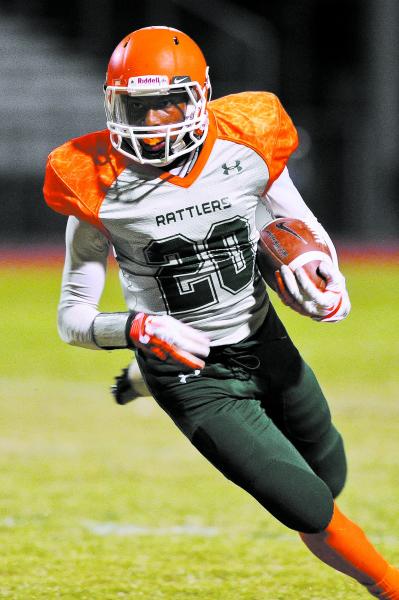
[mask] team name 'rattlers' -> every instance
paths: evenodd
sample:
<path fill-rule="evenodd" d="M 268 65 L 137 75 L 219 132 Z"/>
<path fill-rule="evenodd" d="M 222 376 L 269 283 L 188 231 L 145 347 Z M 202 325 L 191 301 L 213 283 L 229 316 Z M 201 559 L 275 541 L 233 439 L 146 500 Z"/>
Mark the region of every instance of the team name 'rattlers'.
<path fill-rule="evenodd" d="M 215 200 L 204 202 L 198 205 L 191 206 L 161 215 L 156 215 L 156 222 L 157 226 L 165 225 L 182 221 L 188 218 L 195 218 L 200 216 L 227 209 L 231 207 L 231 203 L 228 197 L 223 197 L 223 198 Z"/>

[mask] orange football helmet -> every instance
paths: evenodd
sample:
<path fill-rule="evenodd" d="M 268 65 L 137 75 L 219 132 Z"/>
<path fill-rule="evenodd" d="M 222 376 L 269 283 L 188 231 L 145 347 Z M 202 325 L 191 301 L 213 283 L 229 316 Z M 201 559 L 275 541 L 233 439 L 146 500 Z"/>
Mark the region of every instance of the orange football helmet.
<path fill-rule="evenodd" d="M 109 62 L 104 89 L 107 124 L 113 146 L 120 152 L 137 162 L 162 166 L 171 163 L 177 157 L 190 152 L 202 144 L 207 134 L 208 126 L 207 102 L 211 91 L 206 62 L 201 50 L 191 38 L 179 30 L 167 27 L 158 26 L 139 29 L 126 36 L 115 49 Z M 184 99 L 185 110 L 182 114 L 184 119 L 178 123 L 147 126 L 134 117 L 134 106 L 140 96 L 149 97 L 153 96 L 160 100 L 170 98 L 173 102 L 173 94 L 178 94 L 175 98 Z M 143 139 L 147 145 L 157 144 L 162 147 L 162 151 L 149 156 L 143 149 Z"/>

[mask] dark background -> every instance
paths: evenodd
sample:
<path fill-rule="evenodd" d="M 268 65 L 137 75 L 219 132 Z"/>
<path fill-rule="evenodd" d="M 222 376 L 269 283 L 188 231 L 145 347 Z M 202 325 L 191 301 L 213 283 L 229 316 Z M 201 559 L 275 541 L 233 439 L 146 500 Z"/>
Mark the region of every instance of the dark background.
<path fill-rule="evenodd" d="M 20 243 L 62 239 L 66 219 L 51 212 L 44 204 L 41 192 L 46 156 L 51 149 L 68 139 L 105 126 L 102 86 L 109 56 L 120 39 L 132 30 L 149 25 L 167 25 L 181 29 L 194 38 L 201 47 L 209 64 L 214 97 L 243 90 L 268 90 L 277 93 L 298 128 L 301 144 L 290 163 L 290 172 L 305 200 L 335 238 L 390 244 L 398 238 L 399 144 L 399 2 L 395 0 L 273 0 L 257 3 L 220 0 L 190 0 L 126 2 L 119 0 L 71 0 L 67 3 L 50 0 L 0 0 L 1 88 L 0 184 L 1 220 L 1 240 Z"/>

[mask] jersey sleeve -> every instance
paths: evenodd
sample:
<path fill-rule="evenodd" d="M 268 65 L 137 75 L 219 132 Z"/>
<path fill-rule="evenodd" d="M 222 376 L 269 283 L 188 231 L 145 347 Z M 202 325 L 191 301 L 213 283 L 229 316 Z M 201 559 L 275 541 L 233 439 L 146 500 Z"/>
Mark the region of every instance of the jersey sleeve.
<path fill-rule="evenodd" d="M 98 308 L 105 282 L 107 263 L 110 245 L 107 238 L 96 228 L 84 221 L 80 221 L 75 217 L 71 216 L 68 220 L 66 232 L 66 253 L 62 281 L 60 302 L 58 308 L 58 329 L 61 339 L 71 345 L 92 349 L 104 349 L 127 348 L 127 342 L 125 332 L 130 312 L 115 312 L 109 313 L 99 312 Z"/>
<path fill-rule="evenodd" d="M 104 288 L 109 247 L 108 241 L 102 233 L 88 223 L 71 216 L 68 220 L 66 231 L 66 251 L 61 290 L 61 295 L 58 308 L 58 329 L 61 339 L 69 344 L 94 349 L 99 349 L 93 338 L 93 321 L 99 313 L 98 306 Z"/>
<path fill-rule="evenodd" d="M 219 137 L 247 145 L 253 149 L 263 158 L 267 165 L 269 173 L 268 189 L 283 171 L 289 158 L 298 146 L 298 135 L 292 121 L 279 100 L 274 94 L 266 92 L 245 92 L 240 94 L 235 94 L 221 98 L 210 103 L 210 108 L 216 116 Z"/>
<path fill-rule="evenodd" d="M 283 171 L 280 175 L 273 183 L 264 194 L 261 199 L 273 218 L 284 217 L 291 217 L 305 220 L 314 216 L 312 212 L 305 202 L 292 180 L 287 167 Z"/>

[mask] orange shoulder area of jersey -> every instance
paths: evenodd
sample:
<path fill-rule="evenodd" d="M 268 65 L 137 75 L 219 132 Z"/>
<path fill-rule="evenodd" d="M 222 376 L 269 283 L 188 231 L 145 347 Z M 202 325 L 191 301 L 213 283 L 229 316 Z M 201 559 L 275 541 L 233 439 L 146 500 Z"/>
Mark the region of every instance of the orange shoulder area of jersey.
<path fill-rule="evenodd" d="M 290 156 L 296 150 L 298 143 L 297 132 L 291 120 L 278 99 L 274 94 L 267 92 L 243 92 L 236 94 L 232 94 L 210 102 L 209 107 L 215 116 L 217 121 L 218 137 L 246 145 L 258 153 L 266 162 L 269 172 L 268 188 L 276 180 L 283 170 Z"/>
<path fill-rule="evenodd" d="M 109 188 L 128 163 L 128 159 L 113 149 L 109 137 L 109 130 L 104 130 L 73 139 L 52 151 L 48 158 L 43 191 L 45 200 L 49 207 L 62 214 L 75 217 L 89 222 L 104 232 L 104 229 L 99 219 L 99 211 L 104 197 Z"/>

